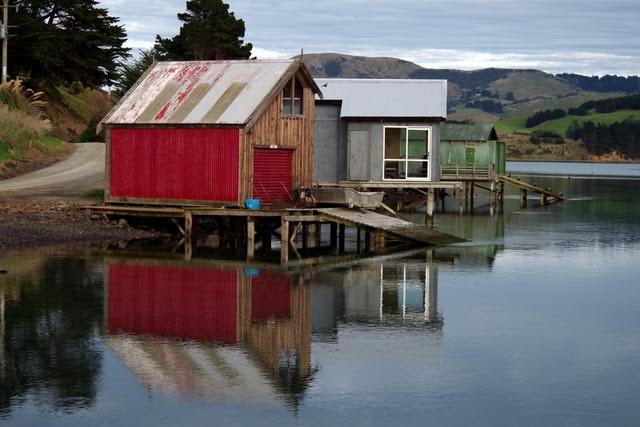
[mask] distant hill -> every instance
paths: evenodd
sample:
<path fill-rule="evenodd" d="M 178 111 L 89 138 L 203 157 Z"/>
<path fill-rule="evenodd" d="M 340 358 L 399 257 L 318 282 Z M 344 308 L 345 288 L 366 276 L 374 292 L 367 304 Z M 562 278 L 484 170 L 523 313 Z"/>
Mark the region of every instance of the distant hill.
<path fill-rule="evenodd" d="M 574 74 L 565 74 L 555 75 L 537 70 L 491 68 L 469 71 L 449 69 L 428 69 L 414 63 L 396 58 L 355 56 L 333 53 L 305 54 L 304 59 L 314 77 L 445 79 L 449 81 L 449 118 L 453 120 L 489 120 L 528 114 L 545 109 L 577 107 L 587 101 L 610 98 L 626 93 L 640 92 L 640 77 L 627 77 L 608 76 L 602 77 L 591 77 Z M 468 108 L 479 104 L 474 101 L 490 101 L 502 104 L 504 113 L 498 115 L 492 110 L 482 111 L 477 108 Z"/>

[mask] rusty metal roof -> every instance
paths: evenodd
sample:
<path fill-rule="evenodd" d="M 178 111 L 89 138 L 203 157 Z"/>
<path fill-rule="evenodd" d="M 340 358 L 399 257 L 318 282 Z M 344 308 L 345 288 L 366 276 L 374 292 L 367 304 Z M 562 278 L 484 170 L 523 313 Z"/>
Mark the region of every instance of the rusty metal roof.
<path fill-rule="evenodd" d="M 442 125 L 441 136 L 441 141 L 465 141 L 484 142 L 492 140 L 498 140 L 496 132 L 493 125 L 489 124 L 447 124 Z"/>
<path fill-rule="evenodd" d="M 219 124 L 244 125 L 287 77 L 301 66 L 302 62 L 295 59 L 283 60 L 246 60 L 212 61 L 156 62 L 101 123 L 106 125 L 121 124 Z"/>
<path fill-rule="evenodd" d="M 341 117 L 363 118 L 372 117 L 380 117 L 389 118 L 396 117 L 409 118 L 413 117 L 420 118 L 428 117 L 447 118 L 447 80 L 399 79 L 339 79 L 317 78 L 316 83 L 322 92 L 324 100 L 342 100 Z"/>

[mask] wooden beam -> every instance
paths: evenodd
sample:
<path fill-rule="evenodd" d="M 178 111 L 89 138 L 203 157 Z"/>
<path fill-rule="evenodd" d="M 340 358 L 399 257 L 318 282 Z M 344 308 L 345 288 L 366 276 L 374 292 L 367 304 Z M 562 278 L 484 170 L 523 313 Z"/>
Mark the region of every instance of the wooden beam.
<path fill-rule="evenodd" d="M 280 230 L 281 238 L 281 264 L 283 265 L 287 263 L 289 259 L 289 250 L 288 252 L 289 246 L 289 222 L 282 216 L 281 223 L 281 232 Z"/>

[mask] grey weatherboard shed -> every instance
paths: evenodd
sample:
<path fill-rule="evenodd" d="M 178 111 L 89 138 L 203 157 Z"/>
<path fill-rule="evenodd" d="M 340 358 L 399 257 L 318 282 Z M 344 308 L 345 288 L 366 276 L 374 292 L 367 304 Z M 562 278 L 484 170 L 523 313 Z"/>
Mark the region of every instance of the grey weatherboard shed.
<path fill-rule="evenodd" d="M 316 101 L 315 146 L 315 181 L 322 183 L 332 183 L 344 181 L 387 182 L 438 181 L 440 177 L 439 153 L 440 147 L 440 126 L 446 120 L 447 108 L 447 82 L 443 80 L 373 79 L 333 79 L 317 78 L 316 82 L 323 94 L 323 98 Z"/>

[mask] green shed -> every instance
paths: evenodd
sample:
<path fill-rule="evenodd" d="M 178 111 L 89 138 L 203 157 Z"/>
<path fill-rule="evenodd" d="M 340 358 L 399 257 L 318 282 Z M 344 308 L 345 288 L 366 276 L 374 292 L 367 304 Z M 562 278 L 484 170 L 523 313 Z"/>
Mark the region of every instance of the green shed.
<path fill-rule="evenodd" d="M 492 124 L 443 124 L 441 133 L 440 152 L 441 179 L 459 179 L 490 180 L 499 175 L 504 175 L 506 170 L 506 144 L 498 140 L 497 132 Z"/>

